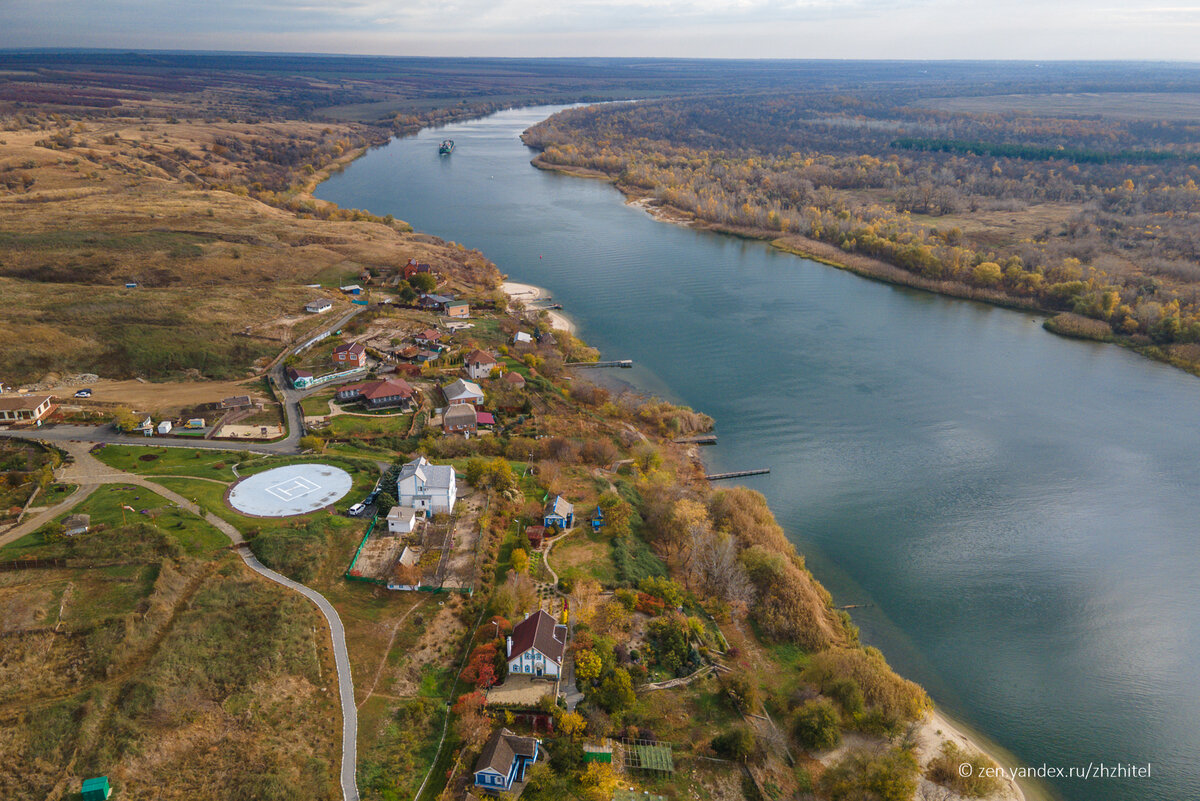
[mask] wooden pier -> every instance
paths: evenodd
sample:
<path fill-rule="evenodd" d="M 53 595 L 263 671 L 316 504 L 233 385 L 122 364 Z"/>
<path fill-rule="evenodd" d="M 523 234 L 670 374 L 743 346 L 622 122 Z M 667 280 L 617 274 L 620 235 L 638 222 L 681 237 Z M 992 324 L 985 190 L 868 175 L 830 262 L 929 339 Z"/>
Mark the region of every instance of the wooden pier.
<path fill-rule="evenodd" d="M 727 472 L 723 473 L 711 474 L 704 476 L 707 480 L 712 481 L 750 476 L 770 473 L 770 468 L 757 469 Z"/>
<path fill-rule="evenodd" d="M 682 437 L 674 439 L 673 442 L 678 444 L 717 445 L 717 435 L 713 434 L 703 434 L 692 436 Z"/>
<path fill-rule="evenodd" d="M 626 359 L 624 360 L 617 360 L 590 362 L 576 362 L 566 363 L 564 367 L 597 368 L 617 367 L 628 369 L 633 367 L 633 360 Z"/>

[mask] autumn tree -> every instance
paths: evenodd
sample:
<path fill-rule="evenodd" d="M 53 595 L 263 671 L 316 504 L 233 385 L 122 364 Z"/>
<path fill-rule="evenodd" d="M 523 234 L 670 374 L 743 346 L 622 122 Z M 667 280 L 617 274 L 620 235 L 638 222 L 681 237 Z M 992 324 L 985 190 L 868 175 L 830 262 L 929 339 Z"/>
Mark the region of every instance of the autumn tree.
<path fill-rule="evenodd" d="M 492 727 L 492 722 L 485 711 L 486 697 L 480 692 L 473 692 L 459 697 L 451 710 L 454 720 L 455 732 L 471 751 L 480 748 L 489 737 Z"/>
<path fill-rule="evenodd" d="M 584 649 L 577 652 L 575 656 L 575 675 L 578 681 L 584 684 L 589 685 L 599 679 L 602 668 L 601 658 L 592 649 Z"/>
<path fill-rule="evenodd" d="M 481 689 L 487 689 L 494 685 L 498 679 L 495 666 L 498 652 L 497 642 L 489 642 L 477 646 L 471 653 L 467 664 L 463 669 L 462 678 Z"/>
<path fill-rule="evenodd" d="M 613 796 L 618 786 L 618 778 L 611 765 L 598 762 L 590 762 L 580 779 L 580 785 L 587 801 L 609 801 Z"/>
<path fill-rule="evenodd" d="M 564 735 L 576 742 L 584 734 L 587 724 L 583 716 L 577 712 L 572 711 L 563 713 L 558 717 L 557 724 L 557 730 Z"/>
<path fill-rule="evenodd" d="M 528 572 L 530 563 L 529 557 L 526 551 L 521 548 L 514 548 L 510 555 L 510 560 L 513 570 L 520 574 L 524 574 Z"/>

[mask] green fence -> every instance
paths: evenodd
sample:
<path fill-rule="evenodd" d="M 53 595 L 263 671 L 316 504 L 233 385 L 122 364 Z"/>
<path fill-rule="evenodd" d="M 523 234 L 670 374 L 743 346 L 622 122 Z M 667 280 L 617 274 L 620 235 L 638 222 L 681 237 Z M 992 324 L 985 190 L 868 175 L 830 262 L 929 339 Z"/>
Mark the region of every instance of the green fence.
<path fill-rule="evenodd" d="M 358 547 L 350 564 L 344 574 L 344 578 L 349 581 L 353 581 L 376 584 L 377 585 L 386 585 L 386 581 L 362 576 L 351 575 L 354 569 L 361 553 L 378 522 L 378 517 L 376 514 L 373 518 L 365 534 Z"/>

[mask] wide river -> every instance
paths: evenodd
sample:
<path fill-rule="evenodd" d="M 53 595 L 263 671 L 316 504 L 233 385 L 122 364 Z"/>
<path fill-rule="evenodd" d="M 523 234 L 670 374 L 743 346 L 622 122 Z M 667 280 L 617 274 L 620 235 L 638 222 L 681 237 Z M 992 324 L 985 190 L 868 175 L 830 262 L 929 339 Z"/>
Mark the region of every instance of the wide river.
<path fill-rule="evenodd" d="M 745 241 L 655 221 L 607 184 L 538 171 L 517 135 L 558 108 L 515 110 L 396 141 L 367 155 L 318 188 L 320 198 L 409 221 L 416 229 L 480 249 L 514 279 L 547 287 L 606 358 L 632 358 L 638 366 L 620 376 L 714 416 L 721 443 L 704 452 L 713 469 L 771 468 L 772 474 L 745 482 L 766 494 L 780 522 L 839 604 L 865 604 L 852 612 L 866 642 L 879 646 L 898 670 L 927 687 L 940 705 L 1008 748 L 1020 765 L 1083 770 L 1089 765 L 1151 764 L 1151 778 L 1050 780 L 1071 801 L 1200 799 L 1200 469 L 1200 380 L 1117 347 L 1061 339 L 1044 331 L 1035 316 L 893 287 Z M 439 159 L 436 145 L 445 136 L 457 141 L 454 155 Z"/>

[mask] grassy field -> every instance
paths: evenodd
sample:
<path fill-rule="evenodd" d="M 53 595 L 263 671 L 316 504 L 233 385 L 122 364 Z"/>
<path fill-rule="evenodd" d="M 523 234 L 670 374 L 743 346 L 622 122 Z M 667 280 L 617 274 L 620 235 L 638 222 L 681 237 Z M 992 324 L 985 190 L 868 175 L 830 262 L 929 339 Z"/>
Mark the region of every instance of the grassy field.
<path fill-rule="evenodd" d="M 167 533 L 172 541 L 191 557 L 209 554 L 230 545 L 228 537 L 199 517 L 179 508 L 161 496 L 139 486 L 104 485 L 98 488 L 70 512 L 88 514 L 93 531 L 83 537 L 105 537 L 107 531 L 143 522 Z M 0 559 L 12 559 L 37 556 L 72 556 L 75 552 L 70 539 L 54 540 L 49 534 L 68 516 L 64 514 L 46 526 L 0 549 Z M 122 507 L 133 507 L 132 512 Z"/>
<path fill-rule="evenodd" d="M 347 437 L 361 435 L 384 434 L 406 434 L 412 422 L 412 414 L 400 414 L 398 415 L 378 416 L 338 415 L 330 419 L 330 424 L 324 431 L 335 437 Z"/>
<path fill-rule="evenodd" d="M 304 314 L 301 307 L 318 293 L 304 284 L 362 279 L 363 271 L 392 272 L 410 256 L 439 266 L 465 260 L 465 254 L 409 233 L 406 226 L 339 211 L 292 187 L 308 175 L 301 164 L 265 167 L 232 144 L 254 141 L 256 148 L 293 148 L 303 141 L 319 159 L 350 158 L 345 145 L 362 135 L 355 127 L 297 122 L 260 125 L 219 122 L 174 122 L 151 115 L 79 120 L 74 133 L 51 142 L 40 124 L 5 132 L 0 162 L 20 166 L 31 184 L 25 191 L 0 193 L 0 292 L 9 302 L 0 321 L 0 336 L 24 345 L 0 353 L 0 372 L 12 383 L 33 381 L 48 373 L 95 372 L 106 378 L 242 378 L 323 322 L 320 316 Z M 269 168 L 283 192 L 256 189 L 250 176 Z M 335 314 L 347 305 L 335 297 Z"/>
<path fill-rule="evenodd" d="M 305 416 L 325 416 L 330 414 L 331 410 L 329 402 L 336 394 L 336 388 L 325 391 L 303 398 L 301 402 L 301 407 Z"/>
<path fill-rule="evenodd" d="M 218 547 L 226 538 L 196 519 L 172 522 L 171 512 L 154 517 L 135 514 L 127 527 L 119 524 L 119 503 L 129 500 L 149 508 L 146 490 L 105 486 L 80 507 L 100 519 L 118 521 L 104 531 L 80 535 L 62 543 L 20 543 L 23 554 L 38 557 L 62 555 L 104 566 L 10 572 L 0 575 L 0 630 L 7 636 L 0 671 L 0 794 L 13 799 L 44 798 L 63 780 L 69 797 L 84 776 L 107 775 L 122 798 L 193 799 L 197 792 L 224 798 L 293 798 L 292 787 L 305 786 L 307 798 L 340 798 L 336 780 L 337 729 L 327 722 L 337 717 L 331 653 L 316 611 L 305 599 L 252 574 L 232 555 Z"/>
<path fill-rule="evenodd" d="M 577 525 L 576 530 L 554 546 L 549 558 L 550 565 L 560 577 L 569 577 L 583 575 L 589 575 L 597 579 L 602 585 L 609 586 L 617 581 L 617 573 L 613 558 L 612 538 L 602 533 L 593 533 L 589 526 Z M 559 535 L 559 540 L 565 535 Z"/>
<path fill-rule="evenodd" d="M 174 447 L 150 447 L 109 444 L 97 450 L 94 455 L 104 463 L 118 470 L 144 475 L 155 475 L 186 476 L 215 479 L 231 483 L 235 478 L 231 466 L 242 461 L 241 453 L 204 450 L 190 450 Z"/>

